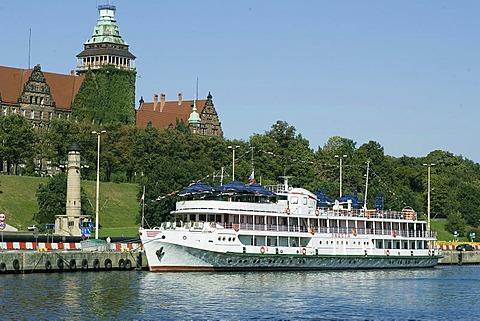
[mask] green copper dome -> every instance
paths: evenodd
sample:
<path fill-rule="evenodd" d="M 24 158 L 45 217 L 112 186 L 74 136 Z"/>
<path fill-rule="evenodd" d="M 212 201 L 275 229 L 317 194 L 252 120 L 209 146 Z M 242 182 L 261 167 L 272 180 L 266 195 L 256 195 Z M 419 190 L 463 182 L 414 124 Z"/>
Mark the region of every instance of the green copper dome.
<path fill-rule="evenodd" d="M 118 26 L 116 25 L 116 21 L 114 17 L 116 9 L 114 5 L 107 4 L 98 6 L 99 16 L 97 24 L 94 29 L 92 37 L 84 44 L 86 45 L 90 44 L 103 43 L 113 43 L 127 46 L 128 45 L 125 40 L 122 39 Z"/>
<path fill-rule="evenodd" d="M 195 100 L 192 111 L 188 120 L 188 123 L 191 124 L 199 124 L 201 123 L 201 119 L 197 111 L 196 106 L 196 102 Z"/>

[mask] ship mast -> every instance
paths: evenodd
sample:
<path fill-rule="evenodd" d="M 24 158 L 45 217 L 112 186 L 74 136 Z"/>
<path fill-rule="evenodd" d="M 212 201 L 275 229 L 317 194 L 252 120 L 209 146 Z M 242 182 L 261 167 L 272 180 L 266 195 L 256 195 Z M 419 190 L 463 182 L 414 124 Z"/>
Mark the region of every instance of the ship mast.
<path fill-rule="evenodd" d="M 366 212 L 367 208 L 367 198 L 368 188 L 369 172 L 369 161 L 367 161 L 367 165 L 366 180 L 366 184 L 364 200 L 364 209 Z"/>

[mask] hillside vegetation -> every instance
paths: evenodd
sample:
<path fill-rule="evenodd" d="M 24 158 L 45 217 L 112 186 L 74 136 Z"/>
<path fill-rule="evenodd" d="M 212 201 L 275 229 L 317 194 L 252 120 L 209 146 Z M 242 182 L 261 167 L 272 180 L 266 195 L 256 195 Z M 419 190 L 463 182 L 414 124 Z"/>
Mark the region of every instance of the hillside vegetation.
<path fill-rule="evenodd" d="M 138 225 L 136 220 L 140 212 L 140 204 L 137 197 L 138 188 L 137 184 L 124 183 L 100 182 L 99 211 L 99 223 L 103 226 L 99 231 L 99 236 L 134 236 L 138 234 Z M 28 226 L 35 224 L 33 217 L 38 210 L 36 195 L 36 190 L 40 184 L 46 184 L 49 178 L 4 175 L 0 177 L 0 211 L 6 212 L 7 218 L 7 223 L 21 230 L 26 230 Z M 94 210 L 95 207 L 95 195 L 96 181 L 81 181 L 81 185 L 88 197 L 89 202 Z"/>

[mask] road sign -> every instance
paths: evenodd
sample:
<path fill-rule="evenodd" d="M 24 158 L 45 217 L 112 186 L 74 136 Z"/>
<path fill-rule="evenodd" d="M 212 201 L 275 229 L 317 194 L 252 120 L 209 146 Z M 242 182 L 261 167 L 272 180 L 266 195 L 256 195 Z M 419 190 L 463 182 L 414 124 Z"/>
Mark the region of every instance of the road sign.
<path fill-rule="evenodd" d="M 90 232 L 92 232 L 91 228 L 87 227 L 82 227 L 81 229 L 81 233 L 84 234 L 88 235 L 93 234 Z"/>
<path fill-rule="evenodd" d="M 6 223 L 4 222 L 0 222 L 0 230 L 4 230 L 6 227 Z"/>
<path fill-rule="evenodd" d="M 0 212 L 0 222 L 4 222 L 6 218 L 6 214 L 2 212 Z"/>

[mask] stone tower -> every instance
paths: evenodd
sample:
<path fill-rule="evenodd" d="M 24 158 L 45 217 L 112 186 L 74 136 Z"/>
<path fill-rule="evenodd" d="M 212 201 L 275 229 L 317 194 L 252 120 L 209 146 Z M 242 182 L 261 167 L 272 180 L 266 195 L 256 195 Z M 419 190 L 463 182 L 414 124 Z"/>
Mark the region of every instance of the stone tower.
<path fill-rule="evenodd" d="M 81 147 L 76 143 L 72 143 L 68 149 L 67 174 L 67 189 L 66 212 L 66 216 L 79 216 L 81 213 L 81 200 L 80 173 L 80 155 Z"/>
<path fill-rule="evenodd" d="M 114 15 L 115 15 L 116 7 L 110 4 L 98 5 L 99 17 L 91 38 L 84 43 L 84 50 L 77 55 L 77 74 L 87 73 L 88 69 L 95 70 L 99 69 L 103 66 L 108 65 L 112 65 L 120 69 L 131 70 L 135 70 L 135 56 L 129 52 L 129 46 L 121 36 Z"/>
<path fill-rule="evenodd" d="M 91 229 L 92 225 L 90 215 L 81 215 L 81 195 L 80 172 L 81 158 L 80 154 L 81 150 L 80 146 L 76 143 L 72 143 L 68 149 L 67 164 L 67 185 L 66 208 L 66 215 L 56 215 L 55 220 L 55 234 L 69 236 L 87 236 L 91 234 Z"/>

